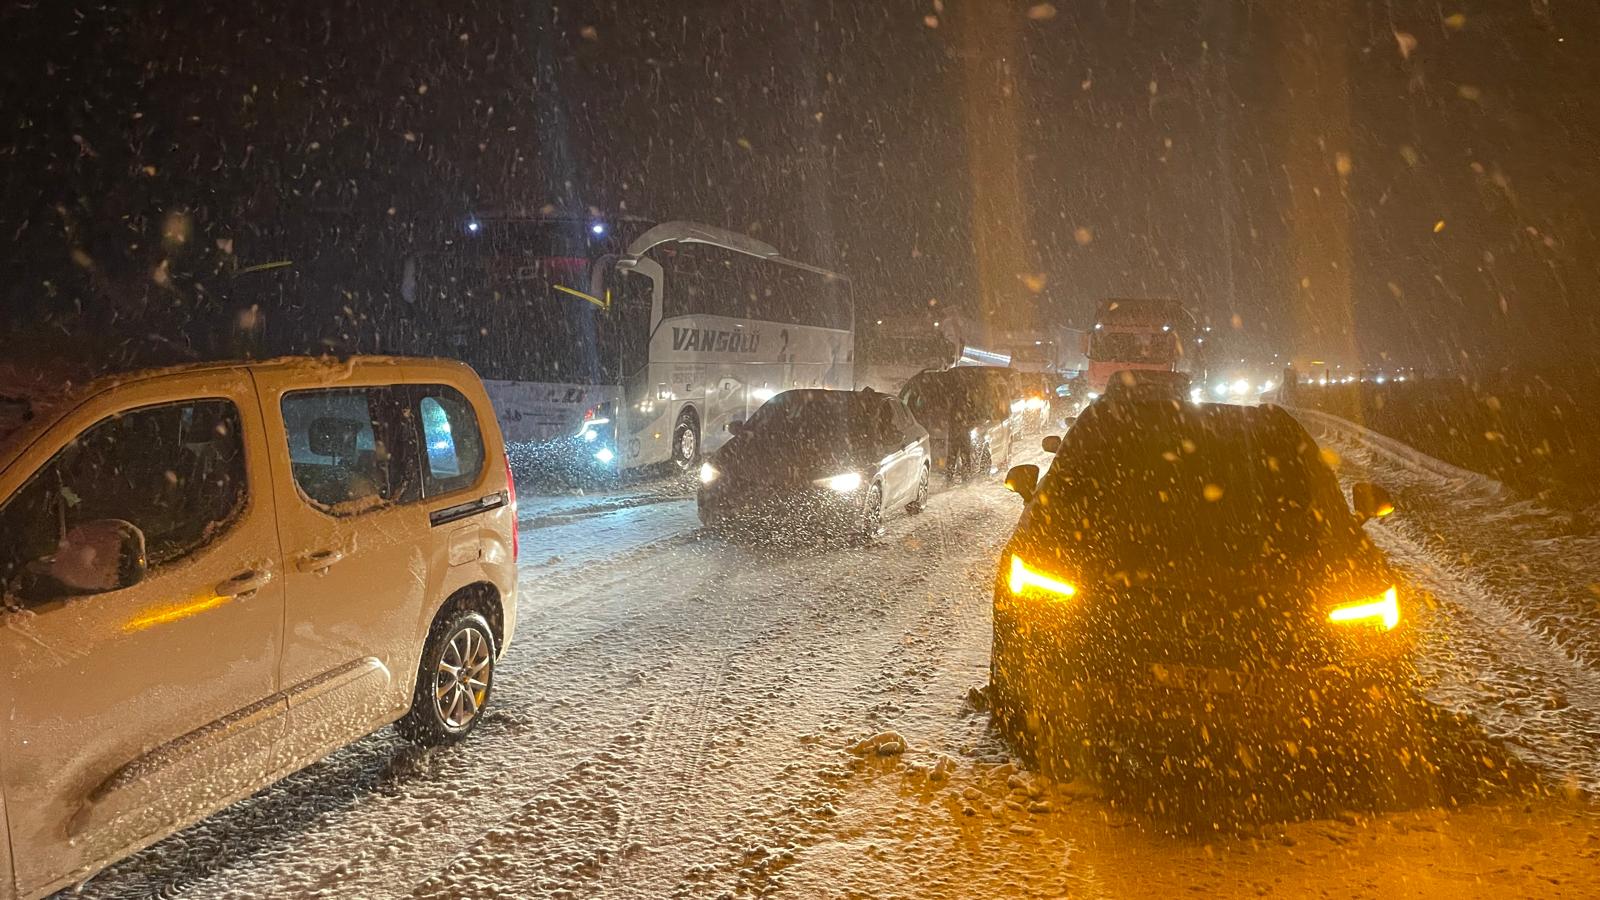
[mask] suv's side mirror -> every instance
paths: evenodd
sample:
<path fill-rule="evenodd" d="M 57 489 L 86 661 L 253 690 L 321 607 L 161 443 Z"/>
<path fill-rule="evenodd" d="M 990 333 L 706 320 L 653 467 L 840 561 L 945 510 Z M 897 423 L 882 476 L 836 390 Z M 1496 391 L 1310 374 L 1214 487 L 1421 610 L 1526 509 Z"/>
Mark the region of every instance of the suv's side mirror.
<path fill-rule="evenodd" d="M 1355 513 L 1362 522 L 1375 518 L 1385 517 L 1393 513 L 1395 509 L 1392 497 L 1386 489 L 1379 485 L 1367 482 L 1359 482 L 1352 485 L 1352 505 Z"/>
<path fill-rule="evenodd" d="M 1012 467 L 1008 472 L 1004 483 L 1006 488 L 1016 493 L 1026 501 L 1032 497 L 1036 490 L 1040 471 L 1038 465 L 1025 464 Z"/>
<path fill-rule="evenodd" d="M 54 555 L 48 559 L 44 573 L 52 580 L 75 594 L 96 594 L 132 586 L 142 581 L 147 573 L 146 547 L 143 532 L 131 523 L 121 519 L 101 519 L 78 524 L 69 529 Z"/>
<path fill-rule="evenodd" d="M 1047 435 L 1042 438 L 1041 443 L 1042 449 L 1047 453 L 1054 454 L 1058 452 L 1060 448 L 1062 440 L 1059 435 Z"/>
<path fill-rule="evenodd" d="M 736 436 L 744 432 L 746 424 L 744 420 L 735 420 L 728 423 L 726 427 L 729 433 Z"/>

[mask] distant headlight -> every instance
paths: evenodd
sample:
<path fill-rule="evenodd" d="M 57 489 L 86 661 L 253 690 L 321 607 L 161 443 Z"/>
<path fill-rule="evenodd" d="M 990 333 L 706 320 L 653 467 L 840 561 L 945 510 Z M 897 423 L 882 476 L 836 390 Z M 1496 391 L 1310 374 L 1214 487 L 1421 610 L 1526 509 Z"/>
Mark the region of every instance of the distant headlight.
<path fill-rule="evenodd" d="M 1097 392 L 1091 391 L 1086 394 L 1088 400 L 1092 402 L 1100 398 L 1100 394 Z"/>
<path fill-rule="evenodd" d="M 1396 627 L 1399 621 L 1399 612 L 1396 586 L 1391 586 L 1380 596 L 1338 606 L 1330 611 L 1328 617 L 1330 621 L 1343 624 L 1363 624 L 1375 626 L 1385 631 L 1391 630 Z"/>
<path fill-rule="evenodd" d="M 1045 409 L 1046 403 L 1043 398 L 1033 397 L 1025 401 L 1026 408 L 1033 411 L 1041 411 Z"/>
<path fill-rule="evenodd" d="M 609 447 L 603 447 L 594 453 L 594 458 L 602 464 L 609 464 L 614 460 L 615 454 Z"/>
<path fill-rule="evenodd" d="M 702 484 L 709 484 L 716 480 L 720 474 L 717 469 L 708 462 L 703 462 L 699 470 L 699 479 Z"/>
<path fill-rule="evenodd" d="M 980 434 L 979 429 L 973 427 L 969 432 L 969 438 L 975 442 L 979 440 Z"/>
<path fill-rule="evenodd" d="M 839 493 L 847 493 L 858 489 L 862 483 L 862 477 L 859 473 L 849 472 L 816 481 L 817 483 Z"/>

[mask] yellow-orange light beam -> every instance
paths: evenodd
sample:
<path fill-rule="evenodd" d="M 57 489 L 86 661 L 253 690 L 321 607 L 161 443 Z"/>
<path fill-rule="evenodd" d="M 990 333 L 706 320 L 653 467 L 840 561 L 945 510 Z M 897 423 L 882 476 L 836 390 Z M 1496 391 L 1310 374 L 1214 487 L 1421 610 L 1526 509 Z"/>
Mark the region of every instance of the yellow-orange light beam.
<path fill-rule="evenodd" d="M 1350 623 L 1376 619 L 1381 620 L 1383 630 L 1390 630 L 1397 626 L 1399 619 L 1399 613 L 1396 587 L 1391 586 L 1376 600 L 1349 604 L 1337 607 L 1329 612 L 1329 620 L 1336 623 Z"/>
<path fill-rule="evenodd" d="M 165 624 L 193 616 L 218 607 L 230 601 L 233 597 L 213 594 L 198 597 L 185 603 L 156 608 L 146 613 L 131 619 L 123 625 L 122 630 L 126 633 L 141 631 L 158 625 Z"/>
<path fill-rule="evenodd" d="M 1010 573 L 1008 582 L 1011 592 L 1020 597 L 1027 588 L 1032 587 L 1068 599 L 1076 594 L 1076 588 L 1071 584 L 1051 577 L 1028 567 L 1018 555 L 1012 555 Z"/>

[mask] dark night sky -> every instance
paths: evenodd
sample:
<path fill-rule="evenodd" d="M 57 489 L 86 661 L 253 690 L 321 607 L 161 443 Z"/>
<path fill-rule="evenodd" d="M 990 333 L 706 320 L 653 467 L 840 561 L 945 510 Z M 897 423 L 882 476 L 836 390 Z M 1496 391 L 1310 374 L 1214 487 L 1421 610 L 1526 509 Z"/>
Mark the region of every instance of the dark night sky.
<path fill-rule="evenodd" d="M 4 56 L 0 218 L 6 319 L 105 332 L 135 319 L 181 334 L 195 309 L 224 300 L 206 278 L 231 245 L 241 260 L 263 245 L 315 244 L 354 317 L 383 315 L 387 288 L 352 274 L 409 240 L 411 229 L 485 205 L 583 207 L 722 222 L 855 277 L 861 306 L 872 315 L 955 306 L 1002 324 L 1085 315 L 1096 297 L 1178 295 L 1235 336 L 1238 348 L 1446 367 L 1594 363 L 1600 316 L 1597 65 L 1600 5 L 1586 2 L 1134 0 L 1056 3 L 820 0 L 654 3 L 445 2 L 393 4 L 362 0 L 221 5 L 167 1 L 116 7 L 47 2 L 10 5 L 0 17 Z M 175 208 L 191 213 L 189 239 L 162 238 Z"/>

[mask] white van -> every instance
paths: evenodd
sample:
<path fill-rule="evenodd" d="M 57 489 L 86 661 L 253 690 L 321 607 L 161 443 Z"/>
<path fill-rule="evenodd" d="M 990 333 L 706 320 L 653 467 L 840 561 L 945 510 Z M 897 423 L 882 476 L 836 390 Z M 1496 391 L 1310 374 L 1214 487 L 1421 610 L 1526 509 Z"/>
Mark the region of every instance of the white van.
<path fill-rule="evenodd" d="M 475 728 L 492 687 L 495 661 L 510 641 L 515 622 L 516 500 L 496 419 L 477 375 L 450 361 L 361 357 L 342 361 L 291 359 L 149 371 L 71 387 L 12 371 L 0 386 L 0 799 L 0 897 L 36 898 L 72 884 L 392 721 L 408 738 L 431 745 L 459 740 Z"/>

